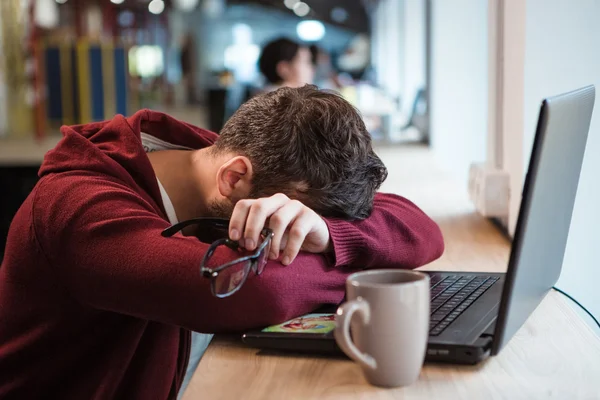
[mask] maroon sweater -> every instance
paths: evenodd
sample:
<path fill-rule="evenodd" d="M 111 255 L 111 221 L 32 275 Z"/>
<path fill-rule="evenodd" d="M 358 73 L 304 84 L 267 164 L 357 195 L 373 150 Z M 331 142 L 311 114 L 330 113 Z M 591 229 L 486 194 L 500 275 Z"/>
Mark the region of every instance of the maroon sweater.
<path fill-rule="evenodd" d="M 199 263 L 208 246 L 179 234 L 171 238 L 161 237 L 160 232 L 169 226 L 153 170 L 141 144 L 140 131 L 166 141 L 193 148 L 202 148 L 214 142 L 216 135 L 159 113 L 143 110 L 128 119 L 118 115 L 112 121 L 62 128 L 63 138 L 56 148 L 47 154 L 40 170 L 40 181 L 15 216 L 10 229 L 3 263 L 0 269 L 0 398 L 115 399 L 166 399 L 175 397 L 184 375 L 189 356 L 190 330 L 211 333 L 239 331 L 277 323 L 313 310 L 323 304 L 340 302 L 344 295 L 344 281 L 353 268 L 386 267 L 414 268 L 438 258 L 443 253 L 443 240 L 438 226 L 413 204 L 397 195 L 377 194 L 373 214 L 364 221 L 355 222 L 327 219 L 335 254 L 331 261 L 320 255 L 302 254 L 287 268 L 276 262 L 269 262 L 261 276 L 251 276 L 239 292 L 226 299 L 214 298 L 209 288 L 209 281 L 199 275 Z M 215 255 L 225 261 L 232 255 L 225 250 Z"/>

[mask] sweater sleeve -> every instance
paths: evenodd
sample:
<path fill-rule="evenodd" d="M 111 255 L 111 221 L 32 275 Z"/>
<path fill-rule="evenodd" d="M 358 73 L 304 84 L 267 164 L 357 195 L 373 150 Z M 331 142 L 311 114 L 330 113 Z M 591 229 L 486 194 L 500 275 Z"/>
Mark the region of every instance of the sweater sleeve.
<path fill-rule="evenodd" d="M 58 282 L 81 304 L 94 308 L 185 327 L 200 332 L 232 332 L 278 323 L 314 310 L 323 304 L 337 304 L 343 299 L 345 279 L 353 268 L 333 268 L 324 255 L 301 253 L 291 265 L 285 267 L 278 262 L 269 262 L 260 276 L 251 274 L 245 284 L 236 294 L 224 299 L 215 298 L 210 291 L 210 281 L 199 274 L 199 265 L 209 245 L 179 234 L 169 238 L 161 237 L 161 231 L 170 225 L 157 215 L 155 205 L 121 183 L 94 176 L 67 175 L 60 177 L 47 177 L 37 189 L 33 211 L 34 228 L 37 240 Z M 431 257 L 434 251 L 419 257 L 417 253 L 426 249 L 427 232 L 416 228 L 416 221 L 431 222 L 411 204 L 394 196 L 378 196 L 377 205 L 371 217 L 359 222 L 329 221 L 337 265 L 368 267 L 373 266 L 389 266 L 401 261 L 405 267 L 413 267 Z M 216 263 L 224 263 L 234 258 L 236 254 L 222 247 L 214 255 Z M 390 235 L 400 235 L 394 241 Z"/>
<path fill-rule="evenodd" d="M 337 219 L 326 219 L 334 249 L 335 259 L 334 266 L 350 266 L 366 268 L 415 268 L 426 264 L 440 257 L 444 250 L 444 243 L 442 234 L 437 224 L 410 201 L 397 195 L 379 193 L 375 196 L 373 212 L 368 218 L 360 221 L 348 221 Z"/>
<path fill-rule="evenodd" d="M 45 255 L 57 283 L 64 288 L 74 300 L 87 307 L 185 327 L 200 332 L 233 332 L 278 323 L 311 311 L 323 304 L 339 303 L 344 297 L 344 282 L 350 270 L 332 268 L 323 255 L 300 254 L 292 264 L 286 267 L 277 262 L 269 262 L 261 276 L 252 273 L 242 288 L 232 296 L 221 300 L 213 296 L 210 289 L 210 281 L 199 274 L 199 265 L 208 245 L 180 234 L 167 238 L 161 236 L 161 231 L 170 225 L 157 215 L 155 206 L 118 181 L 108 181 L 97 176 L 66 176 L 45 178 L 36 189 L 33 211 L 33 227 L 38 244 Z M 235 256 L 229 249 L 220 249 L 215 254 L 216 260 L 224 263 Z"/>

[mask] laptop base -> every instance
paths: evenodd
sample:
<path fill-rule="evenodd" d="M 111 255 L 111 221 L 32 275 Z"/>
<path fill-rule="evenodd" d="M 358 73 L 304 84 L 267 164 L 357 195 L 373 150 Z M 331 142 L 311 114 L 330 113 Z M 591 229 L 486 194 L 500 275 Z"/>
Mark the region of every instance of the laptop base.
<path fill-rule="evenodd" d="M 490 356 L 493 338 L 493 330 L 501 295 L 504 278 L 504 274 L 442 272 L 434 271 L 425 271 L 437 282 L 450 278 L 466 279 L 474 282 L 482 277 L 494 279 L 495 283 L 488 288 L 467 308 L 457 317 L 438 335 L 429 337 L 426 358 L 426 362 L 439 362 L 459 364 L 476 364 Z M 335 342 L 332 331 L 320 333 L 284 332 L 280 331 L 268 332 L 261 330 L 245 333 L 242 337 L 242 342 L 252 347 L 272 350 L 288 354 L 292 353 L 331 356 L 345 356 Z M 333 305 L 314 312 L 321 315 L 334 314 L 337 306 Z M 436 289 L 433 285 L 432 292 Z"/>

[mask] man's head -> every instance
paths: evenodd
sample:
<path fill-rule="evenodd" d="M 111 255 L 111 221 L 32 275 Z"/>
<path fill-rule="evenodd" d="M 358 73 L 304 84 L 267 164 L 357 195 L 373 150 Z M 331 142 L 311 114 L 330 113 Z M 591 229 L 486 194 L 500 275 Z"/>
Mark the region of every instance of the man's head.
<path fill-rule="evenodd" d="M 308 47 L 304 47 L 297 43 L 286 38 L 281 38 L 268 43 L 263 49 L 259 61 L 259 67 L 261 72 L 271 84 L 295 87 L 313 83 L 314 69 L 311 53 Z"/>
<path fill-rule="evenodd" d="M 213 213 L 225 214 L 238 199 L 270 196 L 280 192 L 297 199 L 323 216 L 357 219 L 366 218 L 371 212 L 375 193 L 387 176 L 387 169 L 372 149 L 371 138 L 359 114 L 352 105 L 337 94 L 308 85 L 300 88 L 281 88 L 275 91 L 256 96 L 246 103 L 227 121 L 210 153 L 219 164 L 217 175 L 217 192 L 212 201 Z"/>

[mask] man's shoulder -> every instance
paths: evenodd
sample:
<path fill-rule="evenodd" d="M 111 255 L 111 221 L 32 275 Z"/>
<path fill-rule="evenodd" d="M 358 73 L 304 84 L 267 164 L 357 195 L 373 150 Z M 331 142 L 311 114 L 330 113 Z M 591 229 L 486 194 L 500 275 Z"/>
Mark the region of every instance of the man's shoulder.
<path fill-rule="evenodd" d="M 110 175 L 92 173 L 88 171 L 68 171 L 42 177 L 32 192 L 31 207 L 31 217 L 35 228 L 57 233 L 65 229 L 73 229 L 77 226 L 83 224 L 91 217 L 95 219 L 107 218 L 119 208 L 136 206 L 141 209 L 159 212 L 155 201 L 144 189 L 137 185 Z"/>
<path fill-rule="evenodd" d="M 32 191 L 34 209 L 45 209 L 53 205 L 60 205 L 61 208 L 67 209 L 81 201 L 86 201 L 87 198 L 96 194 L 104 192 L 110 188 L 112 191 L 119 190 L 130 192 L 135 192 L 135 190 L 131 185 L 120 179 L 114 176 L 87 171 L 78 171 L 77 170 L 50 174 L 42 177 Z"/>

